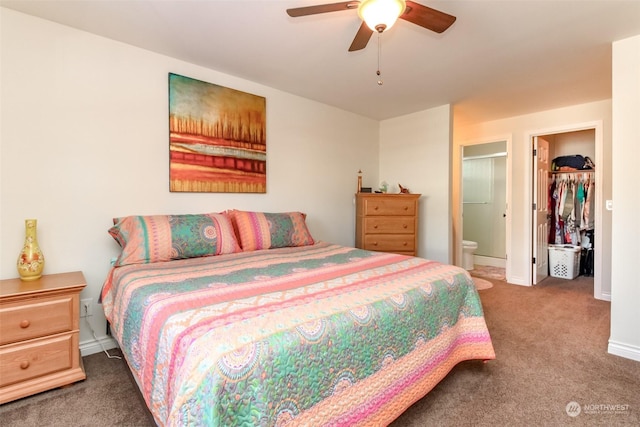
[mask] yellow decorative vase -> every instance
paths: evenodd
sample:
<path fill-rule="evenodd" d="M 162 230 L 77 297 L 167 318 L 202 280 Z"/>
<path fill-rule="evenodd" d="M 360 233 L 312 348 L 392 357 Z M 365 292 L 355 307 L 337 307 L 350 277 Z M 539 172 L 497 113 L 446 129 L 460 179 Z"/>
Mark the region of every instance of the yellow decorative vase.
<path fill-rule="evenodd" d="M 44 267 L 45 261 L 37 240 L 37 219 L 27 219 L 25 222 L 25 239 L 23 248 L 19 255 L 17 263 L 17 268 L 20 278 L 25 281 L 29 281 L 39 279 L 42 275 Z"/>

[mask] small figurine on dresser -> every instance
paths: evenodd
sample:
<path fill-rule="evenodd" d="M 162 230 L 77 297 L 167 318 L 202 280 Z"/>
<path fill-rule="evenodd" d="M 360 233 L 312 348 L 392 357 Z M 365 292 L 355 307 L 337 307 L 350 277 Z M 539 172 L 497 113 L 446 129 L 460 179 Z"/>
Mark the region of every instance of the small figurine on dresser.
<path fill-rule="evenodd" d="M 398 184 L 398 185 L 400 189 L 400 193 L 403 194 L 410 194 L 410 192 L 408 188 L 404 187 L 400 184 Z"/>

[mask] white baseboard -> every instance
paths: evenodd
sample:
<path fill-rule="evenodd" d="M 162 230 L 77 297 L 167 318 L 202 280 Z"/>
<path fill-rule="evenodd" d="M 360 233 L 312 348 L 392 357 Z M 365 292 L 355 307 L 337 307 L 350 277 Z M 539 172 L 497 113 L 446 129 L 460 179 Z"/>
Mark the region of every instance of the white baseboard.
<path fill-rule="evenodd" d="M 516 285 L 523 286 L 531 287 L 532 285 L 524 278 L 511 276 L 506 279 L 507 283 Z"/>
<path fill-rule="evenodd" d="M 80 352 L 82 357 L 101 352 L 101 351 L 105 350 L 109 350 L 114 348 L 118 348 L 117 342 L 111 337 L 105 335 L 105 336 L 99 338 L 99 341 L 93 339 L 85 341 L 79 343 Z"/>
<path fill-rule="evenodd" d="M 608 353 L 626 358 L 640 362 L 640 347 L 636 346 L 609 340 Z"/>
<path fill-rule="evenodd" d="M 504 259 L 479 255 L 474 255 L 474 264 L 479 265 L 491 266 L 495 267 L 504 268 L 506 267 L 506 259 Z"/>

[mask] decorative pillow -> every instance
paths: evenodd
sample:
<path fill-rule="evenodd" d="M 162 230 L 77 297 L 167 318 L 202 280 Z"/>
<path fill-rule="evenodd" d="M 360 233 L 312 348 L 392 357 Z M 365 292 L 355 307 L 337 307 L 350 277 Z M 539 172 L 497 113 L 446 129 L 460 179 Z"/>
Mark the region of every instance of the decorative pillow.
<path fill-rule="evenodd" d="M 249 251 L 274 248 L 313 245 L 314 241 L 306 225 L 306 215 L 300 212 L 273 213 L 253 212 L 233 210 L 227 212 L 231 218 L 243 251 Z"/>
<path fill-rule="evenodd" d="M 132 264 L 149 263 L 188 258 L 209 256 L 242 251 L 236 239 L 230 218 L 224 214 L 202 214 L 135 216 L 130 216 L 113 219 L 115 225 L 107 231 L 118 243 L 122 248 L 122 252 L 113 265 L 117 266 Z"/>

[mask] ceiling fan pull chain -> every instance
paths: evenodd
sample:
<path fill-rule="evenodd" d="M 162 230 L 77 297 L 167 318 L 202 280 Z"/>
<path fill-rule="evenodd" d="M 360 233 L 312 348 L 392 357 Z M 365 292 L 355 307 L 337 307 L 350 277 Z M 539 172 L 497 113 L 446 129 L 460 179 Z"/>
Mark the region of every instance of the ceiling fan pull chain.
<path fill-rule="evenodd" d="M 378 32 L 378 68 L 376 73 L 378 77 L 377 85 L 381 86 L 383 85 L 383 81 L 382 81 L 380 68 L 381 58 L 381 36 L 382 32 Z"/>

